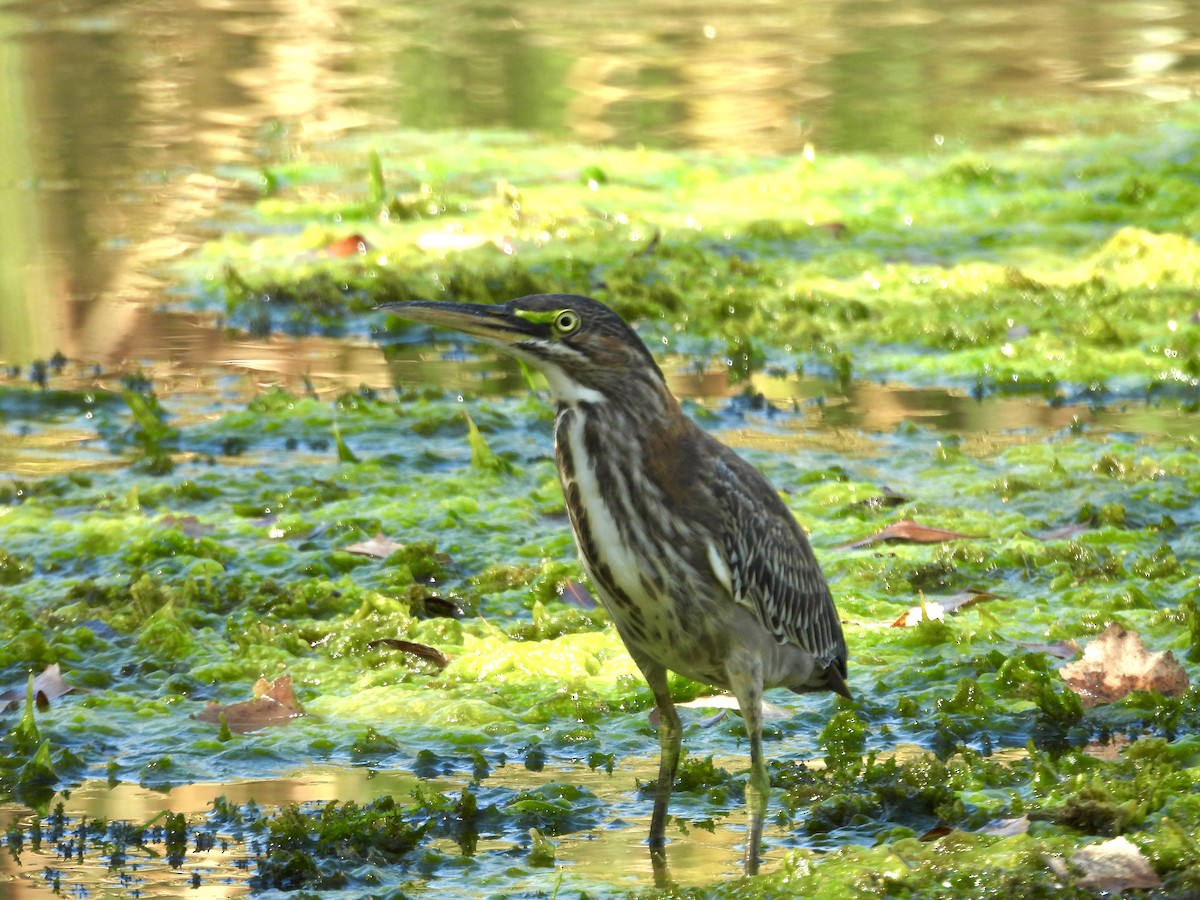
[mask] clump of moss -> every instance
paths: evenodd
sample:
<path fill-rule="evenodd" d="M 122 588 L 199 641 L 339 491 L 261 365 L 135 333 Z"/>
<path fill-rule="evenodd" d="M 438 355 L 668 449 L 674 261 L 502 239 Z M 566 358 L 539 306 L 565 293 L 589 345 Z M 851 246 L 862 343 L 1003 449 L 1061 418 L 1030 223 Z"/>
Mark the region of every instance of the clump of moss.
<path fill-rule="evenodd" d="M 392 796 L 386 796 L 365 805 L 331 802 L 314 811 L 307 811 L 295 803 L 282 807 L 277 814 L 265 820 L 264 853 L 256 859 L 257 871 L 249 882 L 257 889 L 294 890 L 306 889 L 335 889 L 348 883 L 347 870 L 361 865 L 388 865 L 403 859 L 419 843 L 431 826 L 430 821 L 415 825 L 405 810 L 397 806 Z"/>

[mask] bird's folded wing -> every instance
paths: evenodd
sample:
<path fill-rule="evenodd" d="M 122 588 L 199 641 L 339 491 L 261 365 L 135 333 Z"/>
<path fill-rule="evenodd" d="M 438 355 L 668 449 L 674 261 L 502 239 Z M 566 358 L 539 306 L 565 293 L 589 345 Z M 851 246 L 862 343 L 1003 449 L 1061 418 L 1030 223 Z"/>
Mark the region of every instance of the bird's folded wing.
<path fill-rule="evenodd" d="M 837 612 L 824 577 L 807 540 L 785 504 L 757 471 L 740 459 L 732 464 L 718 460 L 712 487 L 723 513 L 720 527 L 722 548 L 710 547 L 709 557 L 717 578 L 728 586 L 735 601 L 756 613 L 762 623 L 780 643 L 791 643 L 823 661 L 845 660 L 846 648 Z"/>

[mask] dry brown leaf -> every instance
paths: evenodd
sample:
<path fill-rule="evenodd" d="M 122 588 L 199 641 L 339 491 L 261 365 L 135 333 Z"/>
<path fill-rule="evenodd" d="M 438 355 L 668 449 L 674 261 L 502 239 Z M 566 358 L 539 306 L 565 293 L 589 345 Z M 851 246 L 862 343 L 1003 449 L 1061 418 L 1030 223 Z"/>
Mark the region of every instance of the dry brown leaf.
<path fill-rule="evenodd" d="M 436 648 L 422 644 L 394 638 L 383 638 L 369 642 L 366 647 L 373 649 L 384 647 L 397 650 L 430 662 L 440 670 L 446 667 L 450 661 L 449 657 Z"/>
<path fill-rule="evenodd" d="M 355 233 L 333 241 L 325 246 L 324 251 L 327 256 L 334 257 L 347 257 L 361 255 L 365 255 L 369 250 L 373 249 L 369 243 L 362 235 Z"/>
<path fill-rule="evenodd" d="M 1062 676 L 1080 697 L 1085 708 L 1114 702 L 1135 690 L 1151 690 L 1171 697 L 1187 691 L 1189 681 L 1187 673 L 1170 651 L 1149 653 L 1136 632 L 1126 630 L 1113 623 L 1098 637 L 1086 645 L 1081 659 L 1064 665 L 1060 671 Z"/>
<path fill-rule="evenodd" d="M 970 539 L 974 536 L 922 525 L 911 519 L 905 519 L 896 522 L 873 534 L 861 539 L 841 545 L 834 549 L 861 549 L 877 543 L 891 541 L 900 541 L 914 543 L 938 543 L 961 539 Z"/>
<path fill-rule="evenodd" d="M 1072 857 L 1072 863 L 1085 873 L 1075 882 L 1078 886 L 1114 894 L 1135 889 L 1151 889 L 1161 886 L 1162 882 L 1149 862 L 1136 845 L 1122 836 L 1097 844 L 1090 845 L 1077 850 Z"/>
<path fill-rule="evenodd" d="M 33 679 L 33 693 L 35 705 L 40 709 L 47 709 L 52 701 L 76 689 L 62 677 L 59 663 L 49 665 Z M 7 711 L 19 708 L 25 701 L 28 686 L 27 681 L 18 688 L 13 688 L 0 693 L 0 708 Z"/>
<path fill-rule="evenodd" d="M 212 701 L 201 712 L 194 714 L 192 718 L 213 724 L 219 724 L 223 715 L 230 731 L 237 733 L 247 733 L 269 726 L 285 724 L 292 719 L 307 715 L 295 696 L 290 675 L 283 675 L 269 683 L 260 678 L 254 687 L 255 699 L 227 705 Z"/>
<path fill-rule="evenodd" d="M 915 627 L 924 619 L 943 621 L 946 615 L 957 610 L 981 601 L 995 599 L 999 596 L 983 590 L 969 589 L 954 595 L 942 597 L 925 598 L 922 594 L 922 602 L 906 611 L 892 623 L 892 627 Z"/>
<path fill-rule="evenodd" d="M 346 552 L 378 558 L 385 558 L 403 547 L 403 545 L 388 538 L 381 531 L 369 540 L 349 545 L 341 548 Z"/>

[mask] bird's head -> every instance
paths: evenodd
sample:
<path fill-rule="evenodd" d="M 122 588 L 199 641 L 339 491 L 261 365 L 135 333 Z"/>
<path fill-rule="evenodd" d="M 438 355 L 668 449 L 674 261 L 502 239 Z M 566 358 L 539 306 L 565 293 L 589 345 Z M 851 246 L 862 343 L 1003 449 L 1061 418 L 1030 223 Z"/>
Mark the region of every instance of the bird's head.
<path fill-rule="evenodd" d="M 631 386 L 631 378 L 643 383 L 647 378 L 662 384 L 661 373 L 644 343 L 618 315 L 597 300 L 568 294 L 540 294 L 518 298 L 497 306 L 437 301 L 415 301 L 389 304 L 379 307 L 405 319 L 459 331 L 490 344 L 540 370 L 546 376 L 556 400 L 568 403 L 583 401 L 598 402 L 615 397 Z"/>

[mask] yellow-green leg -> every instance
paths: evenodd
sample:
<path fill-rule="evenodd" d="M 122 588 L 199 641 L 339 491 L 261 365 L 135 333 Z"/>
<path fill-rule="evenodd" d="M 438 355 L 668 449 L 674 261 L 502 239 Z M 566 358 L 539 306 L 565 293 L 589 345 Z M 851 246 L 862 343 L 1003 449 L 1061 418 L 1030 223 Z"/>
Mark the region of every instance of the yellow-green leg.
<path fill-rule="evenodd" d="M 666 670 L 655 666 L 642 666 L 643 670 L 653 694 L 659 718 L 660 763 L 649 836 L 649 844 L 652 854 L 662 854 L 665 846 L 665 831 L 669 804 L 681 750 L 682 726 L 667 685 Z"/>
<path fill-rule="evenodd" d="M 762 680 L 757 666 L 751 665 L 748 672 L 740 673 L 741 677 L 732 679 L 734 690 L 743 718 L 750 745 L 751 768 L 746 790 L 748 823 L 745 853 L 745 875 L 757 875 L 763 826 L 770 795 L 770 782 L 762 750 Z"/>

